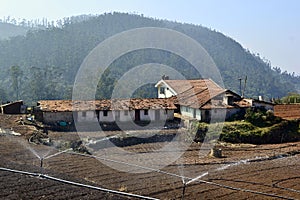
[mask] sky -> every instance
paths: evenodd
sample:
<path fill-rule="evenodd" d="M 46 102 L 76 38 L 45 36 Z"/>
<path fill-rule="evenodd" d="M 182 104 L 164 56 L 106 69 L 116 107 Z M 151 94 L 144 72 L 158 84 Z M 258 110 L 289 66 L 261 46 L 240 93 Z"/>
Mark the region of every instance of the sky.
<path fill-rule="evenodd" d="M 201 25 L 223 33 L 240 43 L 244 48 L 249 50 L 254 53 L 258 53 L 261 57 L 270 61 L 273 67 L 280 67 L 283 71 L 287 70 L 290 73 L 295 72 L 296 75 L 300 75 L 300 0 L 194 0 L 92 0 L 0 0 L 0 18 L 10 16 L 20 20 L 24 18 L 28 20 L 45 18 L 55 21 L 62 18 L 84 14 L 102 14 L 116 11 L 119 12 L 142 14 L 147 17 Z"/>

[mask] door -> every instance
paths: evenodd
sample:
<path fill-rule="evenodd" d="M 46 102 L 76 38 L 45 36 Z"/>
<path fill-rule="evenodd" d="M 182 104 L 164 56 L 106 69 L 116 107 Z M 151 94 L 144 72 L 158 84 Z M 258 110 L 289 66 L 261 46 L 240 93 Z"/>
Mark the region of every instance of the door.
<path fill-rule="evenodd" d="M 135 110 L 135 121 L 140 121 L 140 110 Z"/>

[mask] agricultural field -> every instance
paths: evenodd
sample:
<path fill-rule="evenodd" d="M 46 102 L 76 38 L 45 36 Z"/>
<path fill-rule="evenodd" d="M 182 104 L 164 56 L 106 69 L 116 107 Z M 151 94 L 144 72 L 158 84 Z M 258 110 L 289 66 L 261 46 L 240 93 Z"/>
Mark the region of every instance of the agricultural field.
<path fill-rule="evenodd" d="M 236 144 L 217 142 L 214 148 L 223 154 L 219 157 L 210 156 L 212 145 L 208 143 L 197 143 L 186 140 L 188 134 L 185 129 L 177 129 L 124 131 L 90 132 L 79 133 L 73 132 L 57 132 L 49 131 L 44 139 L 52 138 L 46 145 L 38 143 L 41 135 L 37 134 L 37 127 L 29 124 L 20 123 L 19 116 L 9 116 L 1 115 L 0 124 L 2 130 L 0 134 L 0 172 L 1 188 L 0 199 L 300 199 L 300 176 L 298 171 L 300 163 L 300 142 L 256 145 L 250 144 Z"/>
<path fill-rule="evenodd" d="M 300 193 L 299 158 L 300 142 L 268 145 L 233 144 L 223 143 L 218 143 L 216 147 L 222 149 L 222 158 L 215 158 L 207 155 L 199 157 L 201 144 L 192 143 L 179 159 L 171 164 L 158 169 L 154 167 L 168 159 L 169 152 L 159 151 L 160 155 L 155 151 L 174 141 L 162 141 L 120 146 L 108 146 L 95 152 L 91 155 L 76 152 L 67 149 L 62 152 L 50 146 L 29 144 L 24 136 L 13 136 L 2 134 L 0 138 L 0 146 L 1 168 L 11 169 L 43 174 L 70 181 L 132 194 L 141 195 L 145 197 L 161 199 L 207 199 L 300 199 Z M 0 170 L 1 190 L 0 198 L 5 199 L 110 199 L 139 199 L 136 198 L 63 183 L 41 177 Z M 79 136 L 75 133 L 51 132 L 48 135 L 57 141 L 77 140 Z M 129 152 L 146 155 L 145 166 L 134 164 Z M 121 148 L 124 152 L 113 151 L 115 148 Z M 109 162 L 114 163 L 113 167 L 109 167 Z M 171 130 L 162 134 L 172 134 Z M 115 152 L 114 156 L 110 156 L 109 152 Z M 40 158 L 44 158 L 42 166 Z M 121 167 L 124 171 L 116 170 Z M 149 163 L 154 163 L 150 168 Z M 114 131 L 108 134 L 113 135 Z"/>

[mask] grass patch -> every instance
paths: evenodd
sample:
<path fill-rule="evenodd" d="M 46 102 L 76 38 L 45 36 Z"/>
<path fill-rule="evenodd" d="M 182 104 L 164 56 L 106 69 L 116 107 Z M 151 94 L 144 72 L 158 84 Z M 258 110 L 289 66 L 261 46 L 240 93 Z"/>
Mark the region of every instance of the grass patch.
<path fill-rule="evenodd" d="M 234 143 L 247 143 L 256 144 L 279 143 L 285 142 L 300 141 L 300 128 L 299 121 L 293 120 L 283 120 L 278 123 L 267 126 L 258 126 L 246 121 L 239 121 L 219 123 L 214 124 L 198 123 L 193 124 L 195 131 L 194 141 L 199 142 L 203 142 L 205 138 L 205 140 L 214 140 L 218 139 L 220 141 Z"/>

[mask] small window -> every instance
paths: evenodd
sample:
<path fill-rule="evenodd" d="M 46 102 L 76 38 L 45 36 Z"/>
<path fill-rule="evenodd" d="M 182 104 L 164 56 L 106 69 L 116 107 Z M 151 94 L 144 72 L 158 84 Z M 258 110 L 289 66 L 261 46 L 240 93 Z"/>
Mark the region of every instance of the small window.
<path fill-rule="evenodd" d="M 106 110 L 103 111 L 103 116 L 108 116 L 108 111 Z"/>
<path fill-rule="evenodd" d="M 185 111 L 188 112 L 189 112 L 189 111 L 188 107 L 185 107 Z"/>
<path fill-rule="evenodd" d="M 86 112 L 84 112 L 86 111 L 82 112 L 82 117 L 86 117 Z"/>
<path fill-rule="evenodd" d="M 148 110 L 144 110 L 144 115 L 148 115 Z"/>
<path fill-rule="evenodd" d="M 160 94 L 165 94 L 165 88 L 164 87 L 160 87 Z"/>
<path fill-rule="evenodd" d="M 128 116 L 128 110 L 125 110 L 124 113 L 125 116 Z"/>

